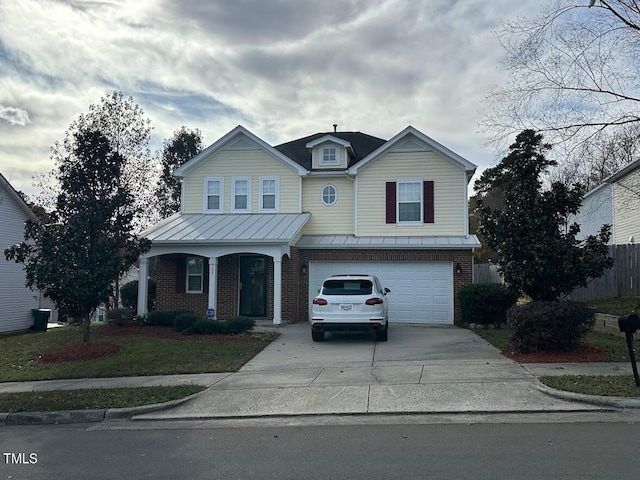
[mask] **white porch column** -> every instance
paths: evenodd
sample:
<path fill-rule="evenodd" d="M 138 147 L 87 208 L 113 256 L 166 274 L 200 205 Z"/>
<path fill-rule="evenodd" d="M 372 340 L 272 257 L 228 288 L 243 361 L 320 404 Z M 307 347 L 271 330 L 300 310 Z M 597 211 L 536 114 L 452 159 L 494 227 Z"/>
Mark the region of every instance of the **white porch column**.
<path fill-rule="evenodd" d="M 213 309 L 214 315 L 213 319 L 217 317 L 217 257 L 210 257 L 209 260 L 209 273 L 208 296 L 208 308 Z"/>
<path fill-rule="evenodd" d="M 139 262 L 139 277 L 138 286 L 137 309 L 137 314 L 140 315 L 147 313 L 148 284 L 148 257 L 140 257 Z"/>
<path fill-rule="evenodd" d="M 282 284 L 282 258 L 278 256 L 273 257 L 274 273 L 274 301 L 273 310 L 274 314 L 273 323 L 277 325 L 281 324 L 282 320 L 281 316 Z"/>

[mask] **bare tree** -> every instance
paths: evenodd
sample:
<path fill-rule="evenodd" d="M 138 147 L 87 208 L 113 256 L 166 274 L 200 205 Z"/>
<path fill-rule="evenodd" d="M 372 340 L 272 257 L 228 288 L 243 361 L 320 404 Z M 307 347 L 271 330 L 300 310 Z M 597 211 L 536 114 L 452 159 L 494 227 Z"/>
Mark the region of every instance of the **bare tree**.
<path fill-rule="evenodd" d="M 126 186 L 134 197 L 134 217 L 132 225 L 137 230 L 141 230 L 154 223 L 159 219 L 155 190 L 159 175 L 159 166 L 154 160 L 148 146 L 151 135 L 150 121 L 144 116 L 144 111 L 130 98 L 124 98 L 122 92 L 114 91 L 102 98 L 99 104 L 90 105 L 88 113 L 82 114 L 71 124 L 62 141 L 54 144 L 51 157 L 57 167 L 52 172 L 35 177 L 34 182 L 41 192 L 37 199 L 40 204 L 50 208 L 55 204 L 55 200 L 60 191 L 60 186 L 56 180 L 58 170 L 74 147 L 75 135 L 82 130 L 95 130 L 105 136 L 114 152 L 123 157 L 123 167 L 119 178 L 114 178 L 114 181 Z"/>
<path fill-rule="evenodd" d="M 495 143 L 504 147 L 516 133 L 526 128 L 546 133 L 545 138 L 556 146 L 556 158 L 570 157 L 579 162 L 582 177 L 596 179 L 614 171 L 637 153 L 640 118 L 640 71 L 637 60 L 640 56 L 640 2 L 633 0 L 563 0 L 536 18 L 504 24 L 498 35 L 505 52 L 504 66 L 510 76 L 505 85 L 492 91 L 488 98 L 488 109 L 483 122 L 485 131 Z M 625 155 L 619 156 L 621 145 Z M 568 167 L 569 173 L 576 167 Z"/>

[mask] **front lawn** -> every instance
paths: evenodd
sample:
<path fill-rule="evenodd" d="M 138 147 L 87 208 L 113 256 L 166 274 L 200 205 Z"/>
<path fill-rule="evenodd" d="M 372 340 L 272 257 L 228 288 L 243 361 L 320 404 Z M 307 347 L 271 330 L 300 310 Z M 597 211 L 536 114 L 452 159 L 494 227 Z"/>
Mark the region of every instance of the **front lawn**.
<path fill-rule="evenodd" d="M 9 393 L 0 394 L 0 412 L 8 413 L 17 412 L 29 412 L 119 408 L 135 407 L 149 404 L 162 403 L 192 395 L 205 389 L 206 387 L 195 385 L 182 385 L 180 386 L 163 386 L 131 388 L 92 389 L 57 391 Z"/>
<path fill-rule="evenodd" d="M 613 298 L 609 298 L 598 300 L 592 300 L 583 302 L 596 309 L 597 313 L 601 313 L 618 316 L 630 313 L 637 309 L 640 309 L 640 298 L 636 297 L 615 297 Z"/>
<path fill-rule="evenodd" d="M 555 389 L 591 395 L 626 397 L 640 397 L 640 388 L 636 387 L 634 381 L 633 376 L 629 375 L 593 376 L 575 376 L 568 375 L 564 376 L 545 376 L 538 378 L 541 382 L 550 387 Z"/>
<path fill-rule="evenodd" d="M 59 327 L 45 332 L 33 332 L 17 335 L 0 336 L 0 382 L 78 378 L 223 372 L 236 371 L 276 338 L 276 333 L 257 333 L 235 336 L 182 335 L 174 333 L 169 327 L 119 327 L 112 325 L 92 325 L 92 344 L 98 344 L 108 354 L 97 358 L 73 360 L 73 354 L 81 350 L 82 333 L 74 326 Z M 59 361 L 67 359 L 60 354 L 61 349 L 71 353 L 71 361 Z"/>

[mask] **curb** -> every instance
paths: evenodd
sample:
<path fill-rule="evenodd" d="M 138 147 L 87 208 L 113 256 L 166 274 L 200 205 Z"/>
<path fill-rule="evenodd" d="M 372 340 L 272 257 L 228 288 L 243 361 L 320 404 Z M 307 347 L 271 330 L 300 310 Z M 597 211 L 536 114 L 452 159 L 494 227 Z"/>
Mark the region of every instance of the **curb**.
<path fill-rule="evenodd" d="M 618 408 L 619 409 L 640 409 L 640 398 L 614 397 L 599 396 L 583 394 L 559 390 L 549 387 L 538 380 L 534 385 L 538 390 L 550 396 L 566 400 L 573 401 L 601 406 Z"/>
<path fill-rule="evenodd" d="M 187 402 L 206 391 L 206 390 L 178 399 L 163 403 L 149 404 L 136 407 L 101 409 L 73 410 L 60 411 L 28 412 L 0 413 L 0 425 L 32 425 L 55 424 L 88 423 L 95 423 L 102 422 L 106 420 L 116 420 L 129 419 L 136 415 L 150 413 L 167 409 L 180 405 Z"/>

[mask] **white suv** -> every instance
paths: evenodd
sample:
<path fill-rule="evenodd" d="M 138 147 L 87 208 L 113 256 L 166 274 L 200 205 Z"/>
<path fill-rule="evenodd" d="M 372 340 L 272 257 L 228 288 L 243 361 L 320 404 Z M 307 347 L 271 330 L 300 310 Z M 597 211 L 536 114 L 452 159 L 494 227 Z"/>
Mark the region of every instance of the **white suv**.
<path fill-rule="evenodd" d="M 388 312 L 386 295 L 390 290 L 382 287 L 378 278 L 372 275 L 346 274 L 348 275 L 335 275 L 324 280 L 322 287 L 312 302 L 311 329 L 313 341 L 323 341 L 325 331 L 375 331 L 377 341 L 387 341 L 388 333 Z"/>

